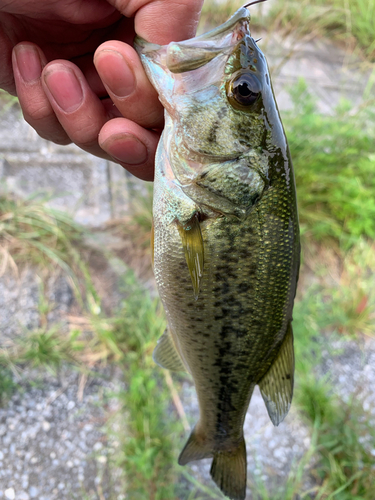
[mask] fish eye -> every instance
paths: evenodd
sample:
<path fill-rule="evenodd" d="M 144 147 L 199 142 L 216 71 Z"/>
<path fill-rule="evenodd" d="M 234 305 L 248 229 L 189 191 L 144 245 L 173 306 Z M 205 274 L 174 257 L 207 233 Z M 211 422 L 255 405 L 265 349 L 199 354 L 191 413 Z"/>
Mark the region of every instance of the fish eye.
<path fill-rule="evenodd" d="M 261 93 L 261 85 L 257 77 L 250 73 L 243 73 L 234 78 L 230 81 L 227 87 L 227 95 L 230 102 L 234 107 L 241 108 L 250 106 L 254 104 L 258 99 Z"/>

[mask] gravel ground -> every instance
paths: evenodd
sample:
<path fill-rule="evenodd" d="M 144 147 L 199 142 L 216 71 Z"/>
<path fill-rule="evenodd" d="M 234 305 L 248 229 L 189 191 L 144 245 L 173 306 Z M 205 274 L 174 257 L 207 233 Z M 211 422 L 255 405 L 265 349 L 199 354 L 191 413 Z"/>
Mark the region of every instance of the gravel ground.
<path fill-rule="evenodd" d="M 34 498 L 41 500 L 59 500 L 108 498 L 117 492 L 111 484 L 112 473 L 107 468 L 107 456 L 111 449 L 105 430 L 105 425 L 110 415 L 117 410 L 117 401 L 108 396 L 109 392 L 118 391 L 122 384 L 114 377 L 109 378 L 109 373 L 103 373 L 101 377 L 89 379 L 83 388 L 82 376 L 69 369 L 65 369 L 60 375 L 59 380 L 52 376 L 35 370 L 23 373 L 17 391 L 5 408 L 0 408 L 0 498 L 19 500 L 26 500 Z M 115 498 L 121 499 L 121 495 L 118 491 Z"/>
<path fill-rule="evenodd" d="M 123 387 L 119 372 L 106 370 L 93 377 L 85 377 L 66 366 L 55 376 L 44 370 L 26 369 L 15 372 L 16 391 L 9 402 L 0 410 L 0 499 L 25 500 L 35 498 L 46 500 L 122 498 L 112 480 L 117 471 L 108 468 L 107 456 L 111 449 L 110 439 L 106 433 L 106 421 L 117 409 L 118 401 L 107 396 Z M 18 277 L 8 273 L 0 278 L 0 346 L 8 346 L 40 326 L 41 318 L 38 307 L 43 293 L 50 306 L 47 318 L 49 325 L 58 324 L 64 329 L 68 323 L 66 317 L 76 306 L 73 292 L 67 278 L 60 273 L 42 278 L 29 267 L 20 272 Z M 107 269 L 102 267 L 101 275 L 107 277 Z"/>
<path fill-rule="evenodd" d="M 45 282 L 42 277 L 37 275 L 31 268 L 27 268 L 22 271 L 18 277 L 10 272 L 0 278 L 0 345 L 9 341 L 13 340 L 28 331 L 32 331 L 40 326 L 40 315 L 38 310 L 38 306 L 42 297 L 42 290 L 45 294 L 45 298 L 51 306 L 47 318 L 50 323 L 64 322 L 64 317 L 68 312 L 74 301 L 74 294 L 66 278 L 58 273 L 49 277 Z"/>
<path fill-rule="evenodd" d="M 354 395 L 356 400 L 362 404 L 364 412 L 370 412 L 374 417 L 374 425 L 375 423 L 375 388 L 374 384 L 375 378 L 375 339 L 369 338 L 364 338 L 358 341 L 337 340 L 327 345 L 327 349 L 322 352 L 323 362 L 319 368 L 322 373 L 328 373 L 333 387 L 344 401 L 348 402 Z M 373 446 L 375 449 L 375 442 Z"/>

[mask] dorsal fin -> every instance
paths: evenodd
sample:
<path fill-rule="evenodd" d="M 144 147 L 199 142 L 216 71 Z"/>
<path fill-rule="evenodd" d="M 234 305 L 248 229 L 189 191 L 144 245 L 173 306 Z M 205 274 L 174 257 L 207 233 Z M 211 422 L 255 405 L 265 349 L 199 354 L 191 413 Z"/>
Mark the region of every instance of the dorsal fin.
<path fill-rule="evenodd" d="M 163 368 L 167 369 L 171 371 L 187 371 L 176 349 L 172 338 L 170 334 L 168 329 L 166 329 L 162 336 L 159 339 L 155 348 L 153 352 L 153 358 L 156 363 Z"/>
<path fill-rule="evenodd" d="M 198 214 L 194 214 L 188 223 L 182 226 L 179 222 L 177 225 L 182 242 L 185 254 L 185 256 L 192 282 L 195 300 L 197 300 L 199 294 L 201 279 L 203 275 L 204 259 L 204 247 L 202 234 L 198 217 Z"/>
<path fill-rule="evenodd" d="M 276 427 L 284 419 L 288 412 L 292 401 L 294 380 L 294 359 L 293 334 L 291 324 L 289 323 L 285 337 L 278 354 L 275 360 L 266 374 L 258 384 L 270 418 Z"/>

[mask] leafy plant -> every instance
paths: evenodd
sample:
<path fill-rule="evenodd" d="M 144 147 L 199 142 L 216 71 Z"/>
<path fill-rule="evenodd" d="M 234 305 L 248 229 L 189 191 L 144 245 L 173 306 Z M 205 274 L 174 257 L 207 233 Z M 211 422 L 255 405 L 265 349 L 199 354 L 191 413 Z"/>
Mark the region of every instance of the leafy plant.
<path fill-rule="evenodd" d="M 273 29 L 282 30 L 287 34 L 297 31 L 299 35 L 316 36 L 324 36 L 341 41 L 356 43 L 364 55 L 373 61 L 375 57 L 375 43 L 373 34 L 375 29 L 375 0 L 317 0 L 313 2 L 309 0 L 303 0 L 299 2 L 294 1 L 286 2 L 274 2 L 266 19 L 265 28 L 269 22 L 273 24 Z"/>
<path fill-rule="evenodd" d="M 293 39 L 310 38 L 318 36 L 324 37 L 348 44 L 353 48 L 354 44 L 360 49 L 361 53 L 371 61 L 375 61 L 375 43 L 374 39 L 375 25 L 375 0 L 314 0 L 302 0 L 285 2 L 279 1 L 270 2 L 269 8 L 263 9 L 261 4 L 256 10 L 250 8 L 252 19 L 252 28 L 261 27 L 269 33 L 281 32 L 285 35 L 293 36 Z M 203 6 L 199 28 L 199 32 L 204 32 L 223 23 L 241 7 L 244 3 L 237 0 L 206 0 Z"/>
<path fill-rule="evenodd" d="M 70 277 L 77 293 L 77 297 L 81 299 L 81 291 L 86 295 L 88 306 L 94 309 L 97 301 L 97 297 L 86 265 L 80 254 L 79 246 L 85 233 L 84 228 L 78 224 L 67 214 L 58 210 L 48 207 L 47 200 L 37 201 L 33 196 L 25 200 L 19 199 L 7 193 L 0 193 L 0 277 L 9 268 L 18 273 L 18 266 L 27 263 L 38 267 L 43 270 L 60 268 Z"/>
<path fill-rule="evenodd" d="M 368 500 L 372 498 L 371 486 L 375 479 L 375 457 L 371 454 L 375 441 L 375 434 L 371 421 L 371 416 L 366 414 L 360 400 L 354 396 L 346 402 L 333 387 L 330 372 L 323 377 L 318 369 L 322 362 L 321 354 L 323 350 L 330 351 L 330 355 L 334 356 L 335 352 L 330 346 L 330 340 L 336 338 L 340 331 L 333 328 L 336 319 L 331 317 L 332 306 L 327 299 L 334 288 L 316 284 L 308 289 L 297 303 L 294 312 L 294 322 L 296 361 L 296 382 L 295 401 L 301 412 L 316 429 L 316 444 L 315 465 L 309 470 L 316 484 L 314 499 L 330 499 L 347 500 L 357 499 Z M 354 322 L 355 332 L 361 332 L 361 322 Z M 354 259 L 353 253 L 348 256 L 349 263 L 345 266 L 349 268 Z M 345 307 L 345 302 L 341 300 L 341 305 L 337 304 L 337 309 Z M 361 280 L 366 284 L 363 275 Z"/>
<path fill-rule="evenodd" d="M 4 405 L 10 397 L 18 385 L 15 383 L 10 369 L 3 365 L 0 359 L 0 407 Z"/>
<path fill-rule="evenodd" d="M 129 273 L 124 280 L 128 297 L 123 303 L 113 330 L 117 339 L 123 346 L 126 341 L 126 350 L 122 361 L 125 371 L 126 390 L 119 395 L 123 406 L 123 412 L 127 417 L 121 433 L 121 445 L 117 458 L 117 465 L 125 469 L 127 494 L 133 498 L 157 500 L 174 499 L 174 487 L 176 470 L 173 465 L 175 461 L 174 451 L 176 436 L 176 425 L 172 423 L 168 417 L 168 410 L 170 397 L 163 378 L 158 373 L 152 358 L 152 352 L 157 339 L 165 328 L 164 316 L 157 301 L 151 299 L 137 283 L 133 275 Z"/>
<path fill-rule="evenodd" d="M 332 238 L 343 243 L 346 247 L 350 246 L 362 236 L 375 238 L 375 202 L 373 194 L 375 190 L 375 144 L 373 140 L 374 129 L 372 119 L 375 110 L 369 106 L 354 113 L 347 103 L 341 103 L 333 117 L 319 114 L 303 80 L 300 80 L 297 86 L 290 91 L 295 105 L 291 112 L 285 113 L 284 122 L 295 169 L 301 227 L 304 234 L 317 241 Z"/>

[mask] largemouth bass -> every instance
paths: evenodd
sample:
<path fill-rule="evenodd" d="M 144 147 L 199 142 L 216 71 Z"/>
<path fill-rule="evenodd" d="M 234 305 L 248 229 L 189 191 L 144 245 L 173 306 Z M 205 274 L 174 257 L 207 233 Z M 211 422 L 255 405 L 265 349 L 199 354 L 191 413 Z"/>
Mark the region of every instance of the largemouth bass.
<path fill-rule="evenodd" d="M 254 387 L 258 384 L 273 424 L 278 425 L 288 412 L 292 400 L 294 364 L 292 313 L 299 268 L 300 246 L 294 175 L 288 146 L 273 92 L 267 62 L 249 30 L 250 16 L 248 9 L 242 7 L 224 24 L 208 33 L 186 41 L 160 47 L 137 38 L 137 48 L 149 78 L 154 86 L 165 109 L 165 128 L 157 150 L 154 193 L 154 273 L 169 325 L 155 348 L 154 360 L 169 370 L 186 370 L 193 378 L 199 402 L 200 417 L 178 460 L 182 466 L 191 461 L 212 457 L 211 476 L 224 493 L 234 500 L 243 500 L 246 495 L 246 449 L 243 433 L 244 421 Z"/>

